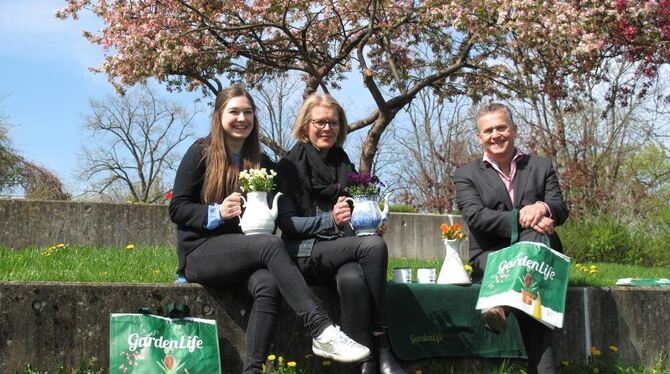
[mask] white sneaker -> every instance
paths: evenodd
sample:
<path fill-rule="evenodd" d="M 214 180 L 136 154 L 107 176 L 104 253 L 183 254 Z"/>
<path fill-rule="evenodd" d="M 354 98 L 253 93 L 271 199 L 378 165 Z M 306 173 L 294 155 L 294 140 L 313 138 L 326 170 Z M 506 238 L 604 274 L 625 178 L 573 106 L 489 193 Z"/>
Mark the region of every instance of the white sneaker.
<path fill-rule="evenodd" d="M 316 338 L 312 340 L 312 349 L 314 353 L 319 356 L 332 359 L 336 361 L 347 363 L 362 361 L 370 355 L 370 349 L 358 343 L 342 332 L 338 326 L 334 325 L 330 325 Z"/>

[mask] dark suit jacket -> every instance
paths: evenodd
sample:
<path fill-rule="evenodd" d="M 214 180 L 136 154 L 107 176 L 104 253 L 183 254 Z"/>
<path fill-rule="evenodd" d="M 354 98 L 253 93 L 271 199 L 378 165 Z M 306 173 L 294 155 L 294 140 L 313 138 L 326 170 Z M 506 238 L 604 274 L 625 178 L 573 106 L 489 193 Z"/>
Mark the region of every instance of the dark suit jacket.
<path fill-rule="evenodd" d="M 513 205 L 504 184 L 494 168 L 480 159 L 457 169 L 454 175 L 456 188 L 456 202 L 469 228 L 470 258 L 474 265 L 484 269 L 489 252 L 510 246 Z M 515 196 L 515 205 L 520 208 L 538 201 L 544 201 L 549 207 L 556 226 L 562 224 L 568 216 L 568 209 L 563 197 L 556 174 L 550 161 L 543 157 L 524 155 L 517 161 L 517 173 L 514 180 Z M 520 231 L 520 240 L 541 241 L 541 235 L 530 229 Z M 550 236 L 551 247 L 558 251 L 563 251 L 557 233 Z"/>

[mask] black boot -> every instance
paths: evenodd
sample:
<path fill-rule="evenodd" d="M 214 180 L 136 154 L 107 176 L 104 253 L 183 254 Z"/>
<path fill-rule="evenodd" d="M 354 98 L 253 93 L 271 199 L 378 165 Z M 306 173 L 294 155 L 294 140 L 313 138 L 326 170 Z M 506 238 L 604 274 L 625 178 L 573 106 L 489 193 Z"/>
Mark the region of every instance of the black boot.
<path fill-rule="evenodd" d="M 379 372 L 383 374 L 406 374 L 406 372 L 400 365 L 396 360 L 391 350 L 387 335 L 386 333 L 379 335 L 375 336 L 376 346 L 379 363 Z"/>
<path fill-rule="evenodd" d="M 377 363 L 375 358 L 373 356 L 373 358 L 363 362 L 359 365 L 360 373 L 363 374 L 378 374 L 379 372 L 379 367 Z"/>

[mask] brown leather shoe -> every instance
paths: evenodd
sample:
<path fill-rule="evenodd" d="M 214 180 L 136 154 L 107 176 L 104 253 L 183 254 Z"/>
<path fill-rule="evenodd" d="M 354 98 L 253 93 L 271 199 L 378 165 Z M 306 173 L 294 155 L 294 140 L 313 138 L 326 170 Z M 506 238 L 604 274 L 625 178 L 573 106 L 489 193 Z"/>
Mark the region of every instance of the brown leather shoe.
<path fill-rule="evenodd" d="M 507 325 L 507 321 L 506 317 L 505 310 L 502 306 L 497 306 L 492 308 L 483 314 L 482 318 L 485 323 L 486 329 L 498 335 L 505 330 Z"/>

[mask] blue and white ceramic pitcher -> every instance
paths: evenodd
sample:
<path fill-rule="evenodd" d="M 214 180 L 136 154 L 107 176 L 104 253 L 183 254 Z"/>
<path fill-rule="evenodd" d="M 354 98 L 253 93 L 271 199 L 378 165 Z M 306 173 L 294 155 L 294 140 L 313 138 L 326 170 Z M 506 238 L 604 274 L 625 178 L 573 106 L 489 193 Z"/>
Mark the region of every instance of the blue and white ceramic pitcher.
<path fill-rule="evenodd" d="M 357 236 L 361 236 L 372 235 L 376 233 L 377 229 L 386 219 L 389 213 L 388 194 L 383 198 L 384 204 L 384 209 L 382 212 L 379 208 L 379 195 L 357 195 L 352 198 L 346 198 L 347 201 L 351 201 L 354 205 L 351 220 L 352 227 L 355 231 Z"/>

